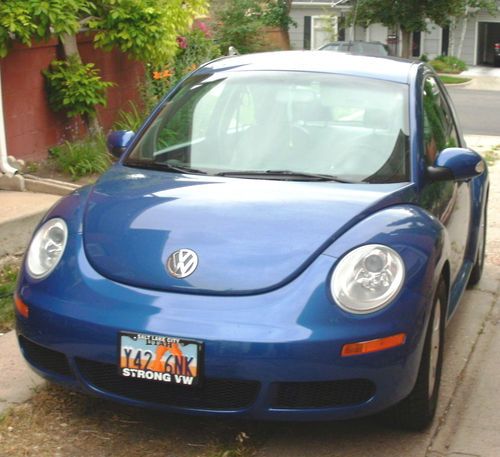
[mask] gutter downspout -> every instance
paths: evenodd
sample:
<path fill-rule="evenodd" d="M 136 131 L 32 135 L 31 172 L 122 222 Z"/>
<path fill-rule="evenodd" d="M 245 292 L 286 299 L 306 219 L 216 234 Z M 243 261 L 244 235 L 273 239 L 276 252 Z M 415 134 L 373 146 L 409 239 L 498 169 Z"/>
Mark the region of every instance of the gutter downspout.
<path fill-rule="evenodd" d="M 1 69 L 1 64 L 0 67 L 0 172 L 5 174 L 10 178 L 14 176 L 18 171 L 17 169 L 11 166 L 8 162 L 7 155 L 7 151 L 5 130 L 5 126 L 3 108 L 3 103 Z"/>

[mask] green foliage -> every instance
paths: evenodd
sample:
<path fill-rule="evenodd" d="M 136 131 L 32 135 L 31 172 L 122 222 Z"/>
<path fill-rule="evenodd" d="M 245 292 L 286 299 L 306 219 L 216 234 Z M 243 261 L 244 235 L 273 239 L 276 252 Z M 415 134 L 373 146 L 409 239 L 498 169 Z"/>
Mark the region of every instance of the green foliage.
<path fill-rule="evenodd" d="M 170 67 L 173 73 L 171 80 L 174 85 L 186 75 L 196 69 L 200 65 L 221 55 L 220 50 L 214 43 L 208 34 L 198 27 L 194 27 L 185 37 L 178 37 L 179 48 L 175 56 L 170 63 Z"/>
<path fill-rule="evenodd" d="M 283 30 L 289 30 L 290 26 L 297 27 L 297 23 L 290 17 L 289 12 L 289 5 L 287 0 L 275 0 L 268 3 L 264 9 L 262 15 L 262 20 L 265 25 L 273 27 L 279 27 Z"/>
<path fill-rule="evenodd" d="M 0 58 L 7 54 L 10 43 L 15 39 L 29 46 L 32 39 L 38 40 L 53 35 L 60 37 L 66 34 L 75 34 L 83 24 L 92 31 L 96 32 L 94 39 L 95 46 L 108 50 L 116 47 L 137 59 L 159 63 L 173 56 L 176 51 L 176 37 L 188 30 L 194 17 L 206 12 L 207 0 L 0 0 Z"/>
<path fill-rule="evenodd" d="M 92 4 L 86 0 L 29 0 L 25 1 L 13 0 L 1 0 L 0 5 L 0 58 L 6 56 L 12 41 L 16 40 L 26 45 L 30 45 L 32 39 L 39 40 L 49 38 L 52 34 L 57 35 L 76 33 L 80 27 L 79 18 L 93 13 Z"/>
<path fill-rule="evenodd" d="M 136 132 L 142 124 L 146 117 L 146 113 L 137 106 L 133 101 L 129 101 L 129 110 L 120 110 L 118 114 L 118 118 L 115 122 L 113 126 L 113 130 L 130 130 Z"/>
<path fill-rule="evenodd" d="M 467 70 L 468 67 L 464 61 L 456 57 L 452 56 L 444 56 L 442 55 L 437 57 L 433 60 L 429 62 L 436 72 L 441 73 L 448 73 L 455 74 Z"/>
<path fill-rule="evenodd" d="M 399 26 L 403 31 L 410 32 L 427 30 L 426 18 L 441 26 L 449 25 L 451 17 L 458 17 L 464 15 L 468 6 L 491 9 L 493 0 L 434 0 L 430 1 L 414 0 L 358 0 L 351 16 L 351 22 L 355 20 L 359 24 L 368 25 L 371 23 L 381 23 L 388 27 Z"/>
<path fill-rule="evenodd" d="M 260 51 L 264 46 L 264 42 L 261 31 L 262 27 L 265 25 L 262 16 L 263 12 L 261 2 L 257 0 L 234 0 L 224 4 L 223 8 L 215 12 L 216 17 L 215 38 L 224 54 L 227 53 L 229 46 L 233 46 L 242 54 Z"/>
<path fill-rule="evenodd" d="M 0 331 L 10 330 L 13 326 L 14 315 L 13 302 L 13 295 L 19 269 L 18 267 L 12 265 L 8 265 L 0 270 Z"/>
<path fill-rule="evenodd" d="M 47 71 L 42 72 L 46 79 L 49 103 L 52 109 L 56 111 L 66 111 L 69 117 L 73 117 L 79 115 L 86 116 L 90 118 L 95 116 L 96 109 L 96 105 L 106 105 L 106 89 L 114 84 L 110 82 L 102 81 L 98 71 L 93 63 L 85 64 L 82 63 L 74 56 L 64 61 L 54 60 Z"/>
<path fill-rule="evenodd" d="M 175 55 L 177 48 L 176 40 L 177 36 L 188 31 L 194 17 L 206 12 L 207 0 L 101 0 L 93 2 L 97 5 L 97 14 L 88 23 L 89 28 L 96 31 L 94 41 L 96 46 L 108 50 L 117 47 L 124 52 L 139 60 L 160 64 Z"/>
<path fill-rule="evenodd" d="M 176 55 L 164 65 L 160 66 L 156 66 L 151 64 L 147 65 L 146 79 L 142 91 L 143 101 L 147 112 L 150 111 L 172 87 L 188 74 L 204 63 L 220 56 L 220 50 L 214 43 L 210 36 L 210 32 L 205 27 L 204 23 L 199 23 L 194 25 L 192 30 L 184 36 L 178 38 L 178 47 Z"/>
<path fill-rule="evenodd" d="M 51 156 L 55 161 L 58 170 L 71 175 L 74 180 L 79 178 L 97 173 L 102 173 L 112 164 L 111 157 L 107 150 L 105 135 L 101 133 L 97 133 L 82 140 L 71 142 L 67 142 L 51 149 Z"/>

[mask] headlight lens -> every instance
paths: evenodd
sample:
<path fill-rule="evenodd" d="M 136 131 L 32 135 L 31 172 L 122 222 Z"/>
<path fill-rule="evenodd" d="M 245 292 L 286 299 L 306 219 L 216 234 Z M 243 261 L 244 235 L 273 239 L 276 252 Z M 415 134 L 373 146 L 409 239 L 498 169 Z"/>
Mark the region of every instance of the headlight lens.
<path fill-rule="evenodd" d="M 342 309 L 354 313 L 367 313 L 375 311 L 387 305 L 399 292 L 404 281 L 405 273 L 404 263 L 398 253 L 392 249 L 383 245 L 372 244 L 360 247 L 348 253 L 338 264 L 332 276 L 331 285 L 331 292 L 336 302 Z"/>
<path fill-rule="evenodd" d="M 33 278 L 40 279 L 49 275 L 59 262 L 64 252 L 66 245 L 68 233 L 67 226 L 63 219 L 55 218 L 48 221 L 39 228 L 34 237 L 29 248 L 26 259 L 27 271 Z"/>

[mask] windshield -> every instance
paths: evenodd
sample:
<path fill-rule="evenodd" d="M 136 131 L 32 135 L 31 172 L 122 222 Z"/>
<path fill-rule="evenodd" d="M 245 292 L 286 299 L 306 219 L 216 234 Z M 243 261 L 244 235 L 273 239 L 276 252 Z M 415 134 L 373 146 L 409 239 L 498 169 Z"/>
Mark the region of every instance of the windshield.
<path fill-rule="evenodd" d="M 336 177 L 340 180 L 362 182 L 400 182 L 409 180 L 407 85 L 371 79 L 305 72 L 262 72 L 230 72 L 192 77 L 161 110 L 125 161 L 125 165 L 210 174 L 244 174 L 256 176 L 260 172 L 271 175 L 277 170 L 276 179 L 297 174 L 318 174 Z"/>

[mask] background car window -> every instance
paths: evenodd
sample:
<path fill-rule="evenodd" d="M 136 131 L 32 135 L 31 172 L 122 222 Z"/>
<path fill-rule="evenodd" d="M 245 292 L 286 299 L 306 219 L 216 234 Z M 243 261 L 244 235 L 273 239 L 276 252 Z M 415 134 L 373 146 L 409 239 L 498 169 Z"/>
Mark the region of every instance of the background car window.
<path fill-rule="evenodd" d="M 423 100 L 424 108 L 424 137 L 426 161 L 427 165 L 432 165 L 440 152 L 449 147 L 455 147 L 459 146 L 459 141 L 458 136 L 451 112 L 443 95 L 437 83 L 433 77 L 428 77 L 424 84 Z"/>

